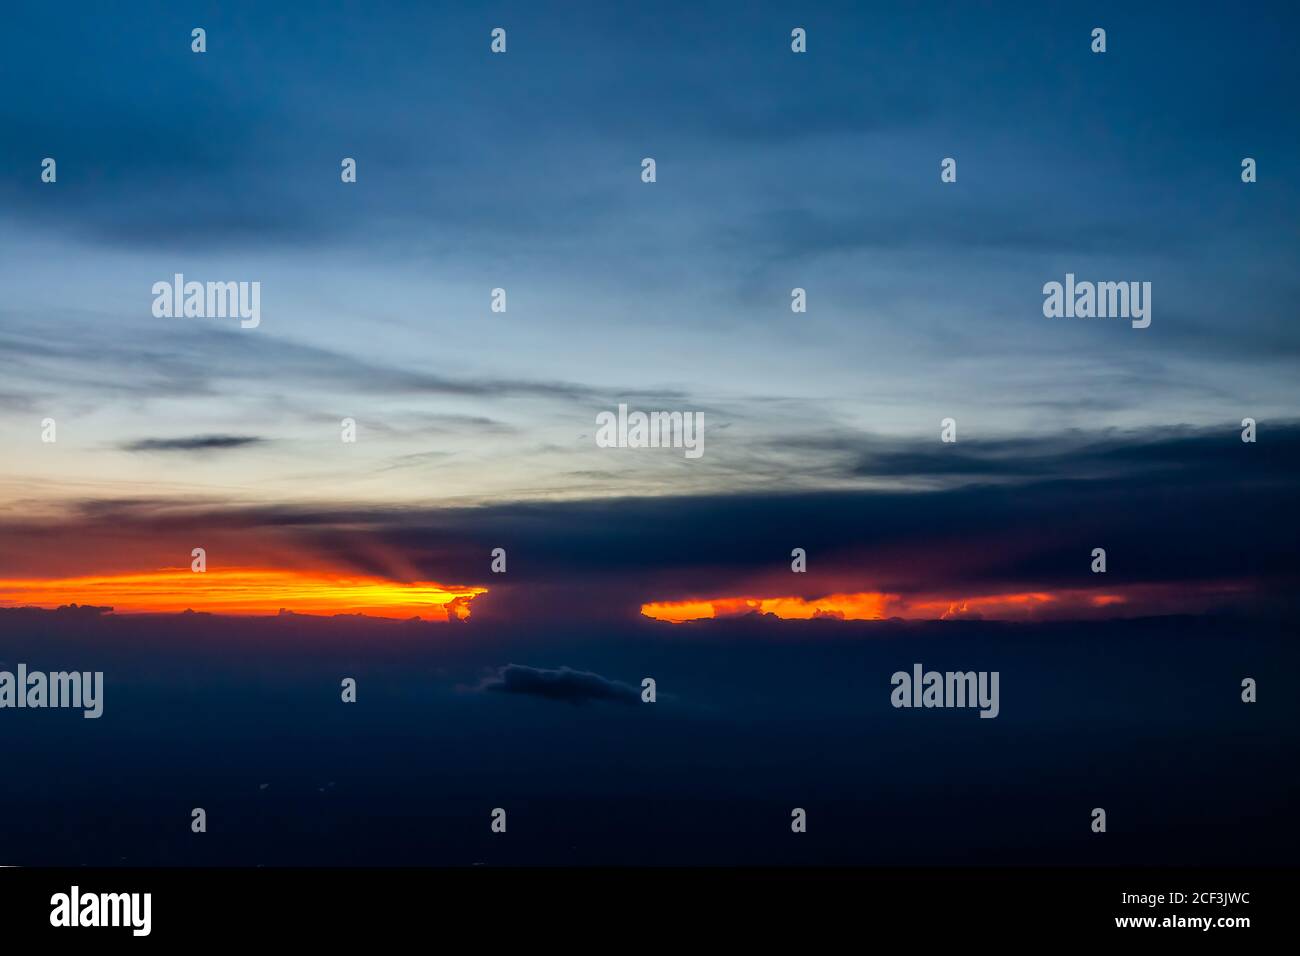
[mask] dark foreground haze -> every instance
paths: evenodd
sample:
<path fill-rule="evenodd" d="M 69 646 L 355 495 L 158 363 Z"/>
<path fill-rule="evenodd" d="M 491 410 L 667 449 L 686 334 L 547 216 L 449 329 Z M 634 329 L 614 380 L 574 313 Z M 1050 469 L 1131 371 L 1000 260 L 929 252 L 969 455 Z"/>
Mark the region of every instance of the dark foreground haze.
<path fill-rule="evenodd" d="M 86 721 L 78 710 L 8 710 L 0 727 L 5 783 L 0 792 L 0 863 L 18 865 L 926 864 L 1280 864 L 1296 856 L 1300 835 L 1293 808 L 1300 793 L 1300 708 L 1289 688 L 1300 661 L 1287 625 L 1239 616 L 1046 624 L 783 621 L 758 616 L 680 626 L 647 621 L 564 629 L 302 617 L 130 616 L 66 610 L 0 610 L 1 670 L 104 670 L 104 716 Z M 976 709 L 894 709 L 889 676 L 917 663 L 933 670 L 1000 670 L 1000 715 L 981 720 Z M 508 833 L 492 834 L 489 815 L 498 806 L 508 812 Z M 1242 703 L 1240 684 L 1248 676 L 1258 681 L 1258 703 Z M 1090 832 L 1092 808 L 1107 809 L 1107 834 Z M 794 807 L 808 810 L 807 834 L 790 833 Z M 342 703 L 340 685 L 347 676 L 357 680 L 357 703 Z M 191 810 L 207 810 L 208 832 L 191 833 Z M 641 702 L 642 678 L 657 681 L 658 701 Z"/>

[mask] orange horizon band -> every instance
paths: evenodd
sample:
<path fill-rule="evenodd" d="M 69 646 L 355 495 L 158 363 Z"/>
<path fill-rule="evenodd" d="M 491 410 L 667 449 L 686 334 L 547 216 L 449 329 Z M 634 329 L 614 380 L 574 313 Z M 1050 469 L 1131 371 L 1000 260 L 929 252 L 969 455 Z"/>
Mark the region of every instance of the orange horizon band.
<path fill-rule="evenodd" d="M 156 571 L 49 579 L 0 579 L 0 606 L 54 607 L 72 604 L 108 606 L 122 613 L 177 613 L 190 610 L 233 615 L 274 615 L 283 610 L 306 614 L 365 614 L 378 617 L 467 620 L 471 601 L 488 590 L 479 586 L 445 585 L 429 581 L 399 582 L 373 576 L 338 573 L 237 567 L 196 572 L 186 568 L 169 568 Z"/>

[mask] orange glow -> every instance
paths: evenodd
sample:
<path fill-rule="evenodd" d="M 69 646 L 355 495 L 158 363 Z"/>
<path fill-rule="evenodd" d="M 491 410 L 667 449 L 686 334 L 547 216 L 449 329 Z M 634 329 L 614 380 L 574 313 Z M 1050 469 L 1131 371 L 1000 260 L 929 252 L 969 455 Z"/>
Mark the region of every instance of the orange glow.
<path fill-rule="evenodd" d="M 447 586 L 431 582 L 398 582 L 376 577 L 316 571 L 234 568 L 194 572 L 187 568 L 172 568 L 151 572 L 56 579 L 0 579 L 0 606 L 30 606 L 51 608 L 74 603 L 111 607 L 119 613 L 176 613 L 187 609 L 229 615 L 275 615 L 281 610 L 313 615 L 362 614 L 377 617 L 404 619 L 418 616 L 424 620 L 466 620 L 470 614 L 470 602 L 487 588 Z"/>
<path fill-rule="evenodd" d="M 1042 592 L 1028 592 L 965 598 L 957 600 L 922 601 L 911 604 L 908 609 L 910 617 L 937 618 L 944 620 L 975 616 L 1012 617 L 1023 616 L 1039 606 L 1049 604 L 1057 600 L 1056 596 Z"/>
<path fill-rule="evenodd" d="M 1047 617 L 1087 616 L 1088 612 L 1129 604 L 1129 598 L 1121 594 L 1097 594 L 1082 590 L 1066 590 L 1055 592 L 1030 591 L 954 598 L 945 596 L 921 595 L 905 598 L 899 595 L 880 592 L 837 593 L 814 599 L 799 597 L 734 597 L 645 603 L 641 608 L 642 615 L 657 620 L 677 623 L 735 616 L 753 612 L 769 614 L 781 619 L 808 619 L 818 617 L 831 617 L 844 620 L 880 620 L 892 617 L 927 620 L 953 620 L 986 618 L 992 620 L 1032 620 Z"/>
<path fill-rule="evenodd" d="M 810 619 L 816 617 L 831 617 L 844 620 L 881 620 L 885 618 L 887 606 L 898 599 L 897 595 L 874 592 L 861 592 L 849 594 L 833 594 L 816 600 L 807 600 L 801 597 L 745 598 L 724 598 L 701 601 L 657 602 L 644 604 L 640 610 L 643 615 L 654 619 L 680 623 L 688 621 L 741 615 L 752 612 L 771 614 L 783 619 Z"/>

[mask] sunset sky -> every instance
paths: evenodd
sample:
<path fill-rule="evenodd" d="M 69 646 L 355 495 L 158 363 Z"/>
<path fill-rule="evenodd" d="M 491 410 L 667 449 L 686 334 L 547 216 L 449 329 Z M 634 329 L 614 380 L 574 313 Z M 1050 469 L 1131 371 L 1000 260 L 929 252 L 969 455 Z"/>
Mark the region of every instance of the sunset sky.
<path fill-rule="evenodd" d="M 981 7 L 957 3 L 926 19 L 844 3 L 801 15 L 811 53 L 789 54 L 790 11 L 778 5 L 554 11 L 523 5 L 501 12 L 510 53 L 491 57 L 480 14 L 419 4 L 283 15 L 262 4 L 156 5 L 127 31 L 109 6 L 53 19 L 37 8 L 10 11 L 0 154 L 0 604 L 114 603 L 122 610 L 345 611 L 407 614 L 430 586 L 443 596 L 487 588 L 483 613 L 637 614 L 646 606 L 756 607 L 784 616 L 1092 615 L 1193 610 L 1280 595 L 1293 572 L 1282 545 L 1297 447 L 1295 224 L 1300 218 L 1293 75 L 1281 73 L 1290 34 L 1265 16 L 1186 31 L 1159 9 L 1033 7 L 995 25 Z M 1041 286 L 1064 275 L 1153 282 L 1153 325 L 1044 319 Z M 704 412 L 706 455 L 595 447 L 594 416 L 617 406 Z M 150 285 L 179 272 L 191 279 L 261 281 L 262 323 L 153 317 Z M 1104 58 L 1088 53 L 1087 30 L 1104 18 L 1113 42 Z M 196 546 L 208 550 L 208 578 L 178 576 Z M 1111 554 L 1104 587 L 1087 570 L 1095 546 Z M 489 552 L 507 547 L 511 570 L 494 583 Z M 1261 422 L 1257 446 L 1237 438 L 1245 416 Z M 207 28 L 209 53 L 190 53 L 189 29 Z M 958 183 L 938 182 L 942 157 L 958 158 Z M 809 551 L 808 575 L 790 574 L 791 548 Z M 1259 183 L 1240 183 L 1239 161 L 1258 158 Z M 958 444 L 939 444 L 939 421 L 957 419 Z M 357 158 L 358 183 L 338 181 L 343 156 Z M 222 602 L 221 587 L 251 588 L 257 599 Z M 57 184 L 39 182 L 44 156 L 58 159 Z M 658 182 L 640 182 L 641 157 L 656 157 Z M 794 286 L 808 289 L 808 313 L 789 311 Z M 489 311 L 491 288 L 508 290 L 508 312 Z M 358 442 L 340 442 L 342 418 L 357 420 Z M 57 443 L 40 441 L 44 418 L 56 419 Z"/>
<path fill-rule="evenodd" d="M 1300 566 L 1300 254 L 1300 7 L 1293 3 L 664 0 L 646 4 L 581 0 L 204 0 L 6 4 L 0 16 L 0 673 L 102 673 L 103 711 L 0 705 L 0 865 L 20 867 L 603 866 L 1275 866 L 1299 860 Z M 1150 321 L 1044 317 L 1044 284 L 1078 280 L 1151 283 Z M 703 415 L 703 451 L 597 446 L 597 417 L 618 409 Z M 260 282 L 260 320 L 154 316 L 155 283 Z M 998 710 L 895 705 L 891 677 L 920 670 L 996 677 Z M 509 808 L 509 837 L 488 829 L 493 809 Z M 191 831 L 191 808 L 207 808 L 212 832 Z M 1105 838 L 1089 829 L 1094 807 L 1111 814 Z M 490 53 L 492 28 L 507 29 L 508 53 Z M 1089 50 L 1096 26 L 1109 31 L 1105 55 Z M 807 30 L 807 53 L 791 52 L 792 28 Z"/>

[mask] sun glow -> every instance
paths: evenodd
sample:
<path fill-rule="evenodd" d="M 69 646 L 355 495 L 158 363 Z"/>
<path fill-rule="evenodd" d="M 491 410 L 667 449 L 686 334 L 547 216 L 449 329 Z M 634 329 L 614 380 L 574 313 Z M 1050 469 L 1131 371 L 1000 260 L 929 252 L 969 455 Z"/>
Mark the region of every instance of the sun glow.
<path fill-rule="evenodd" d="M 647 603 L 642 606 L 641 613 L 650 618 L 678 623 L 689 621 L 741 615 L 753 612 L 771 614 L 783 619 L 809 619 L 819 617 L 830 617 L 845 620 L 882 620 L 889 616 L 886 611 L 890 603 L 897 600 L 897 596 L 878 592 L 860 592 L 848 594 L 834 594 L 811 600 L 793 596 L 764 598 L 756 597 L 723 598 L 707 600 Z"/>
<path fill-rule="evenodd" d="M 642 605 L 641 614 L 652 619 L 676 623 L 730 617 L 753 613 L 769 614 L 781 619 L 798 620 L 829 618 L 844 620 L 880 620 L 891 618 L 934 620 L 988 619 L 995 620 L 1033 620 L 1049 617 L 1085 616 L 1089 613 L 1124 607 L 1130 602 L 1125 595 L 1077 590 L 1029 591 L 954 597 L 925 594 L 905 597 L 883 592 L 834 593 L 820 598 L 786 597 L 733 597 L 651 602 Z"/>
<path fill-rule="evenodd" d="M 183 567 L 148 572 L 53 579 L 0 579 L 0 606 L 30 606 L 51 608 L 74 603 L 111 607 L 118 613 L 177 613 L 188 609 L 228 615 L 274 615 L 282 610 L 313 615 L 360 614 L 385 618 L 439 620 L 467 620 L 472 599 L 487 591 L 482 587 L 441 585 L 430 581 L 400 582 L 377 577 L 334 572 L 244 568 L 227 568 L 196 572 Z"/>

